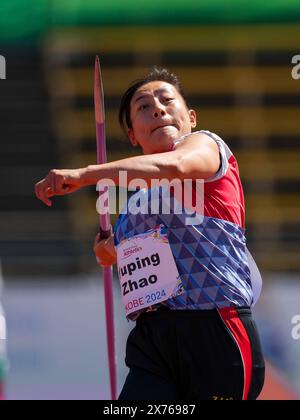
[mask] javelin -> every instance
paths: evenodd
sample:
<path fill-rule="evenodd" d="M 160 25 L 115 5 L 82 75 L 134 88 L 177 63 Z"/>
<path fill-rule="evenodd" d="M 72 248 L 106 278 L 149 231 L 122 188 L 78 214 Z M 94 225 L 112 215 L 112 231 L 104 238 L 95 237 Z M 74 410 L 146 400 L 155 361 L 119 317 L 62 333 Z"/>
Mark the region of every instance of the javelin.
<path fill-rule="evenodd" d="M 110 382 L 111 396 L 112 400 L 116 400 L 117 383 L 116 378 L 116 365 L 115 342 L 114 324 L 113 303 L 112 272 L 112 266 L 107 267 L 103 267 L 104 287 L 106 322 L 106 326 L 107 344 Z M 106 154 L 105 125 L 104 98 L 103 87 L 99 59 L 96 55 L 95 64 L 94 87 L 95 119 L 96 123 L 97 155 L 97 160 L 98 164 L 106 163 L 107 159 Z M 100 239 L 110 236 L 111 229 L 110 218 L 108 207 L 108 186 L 102 194 L 106 194 L 107 200 L 105 204 L 107 209 L 106 214 L 100 214 Z"/>

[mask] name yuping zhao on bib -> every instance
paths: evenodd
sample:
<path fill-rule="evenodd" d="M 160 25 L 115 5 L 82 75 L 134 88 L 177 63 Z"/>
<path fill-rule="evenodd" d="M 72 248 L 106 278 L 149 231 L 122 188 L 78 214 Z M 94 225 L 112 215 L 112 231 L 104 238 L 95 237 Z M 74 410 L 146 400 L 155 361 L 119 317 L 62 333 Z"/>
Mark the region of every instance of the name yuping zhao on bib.
<path fill-rule="evenodd" d="M 181 281 L 171 249 L 166 234 L 162 232 L 162 228 L 160 225 L 157 229 L 153 229 L 145 233 L 133 236 L 122 241 L 117 247 L 118 273 L 121 287 L 122 299 L 125 308 L 126 316 L 136 311 L 164 301 L 171 297 L 179 294 L 183 291 Z"/>

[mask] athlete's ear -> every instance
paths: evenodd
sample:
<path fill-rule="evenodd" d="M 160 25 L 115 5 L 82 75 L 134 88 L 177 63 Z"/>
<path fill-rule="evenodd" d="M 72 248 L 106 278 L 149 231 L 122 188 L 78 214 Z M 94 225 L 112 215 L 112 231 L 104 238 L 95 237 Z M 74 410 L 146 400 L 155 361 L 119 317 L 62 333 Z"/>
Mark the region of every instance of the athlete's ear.
<path fill-rule="evenodd" d="M 134 133 L 132 128 L 128 128 L 127 131 L 127 135 L 132 145 L 132 146 L 136 147 L 138 146 L 138 142 L 137 141 L 135 138 Z"/>
<path fill-rule="evenodd" d="M 197 120 L 196 111 L 194 109 L 190 109 L 189 111 L 189 115 L 190 119 L 191 127 L 194 128 L 197 126 Z"/>

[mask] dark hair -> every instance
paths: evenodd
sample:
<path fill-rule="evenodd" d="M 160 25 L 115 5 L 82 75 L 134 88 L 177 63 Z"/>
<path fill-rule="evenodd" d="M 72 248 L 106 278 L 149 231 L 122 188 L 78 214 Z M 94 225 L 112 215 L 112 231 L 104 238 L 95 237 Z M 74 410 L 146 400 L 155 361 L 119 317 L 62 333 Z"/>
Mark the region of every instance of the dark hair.
<path fill-rule="evenodd" d="M 173 73 L 169 72 L 166 68 L 162 68 L 154 66 L 150 72 L 143 78 L 135 80 L 130 86 L 124 94 L 121 100 L 119 112 L 119 122 L 122 129 L 127 137 L 127 128 L 132 128 L 131 122 L 130 111 L 130 106 L 131 100 L 135 92 L 142 86 L 150 82 L 155 81 L 163 81 L 168 83 L 174 86 L 183 98 L 188 108 L 190 108 L 187 98 L 183 90 L 180 82 L 177 76 Z"/>

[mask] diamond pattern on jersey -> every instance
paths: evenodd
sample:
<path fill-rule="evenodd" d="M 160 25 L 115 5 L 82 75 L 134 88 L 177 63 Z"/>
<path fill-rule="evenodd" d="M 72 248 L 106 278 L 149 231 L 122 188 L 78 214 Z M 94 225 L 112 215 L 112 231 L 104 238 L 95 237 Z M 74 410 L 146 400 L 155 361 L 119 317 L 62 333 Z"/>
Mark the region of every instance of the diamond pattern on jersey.
<path fill-rule="evenodd" d="M 151 205 L 148 205 L 149 214 L 132 214 L 128 211 L 132 207 L 129 199 L 127 206 L 128 214 L 121 214 L 115 226 L 115 246 L 124 239 L 150 230 L 160 225 L 164 227 L 184 289 L 183 293 L 165 302 L 171 309 L 208 309 L 232 306 L 250 306 L 253 299 L 245 242 L 244 229 L 230 222 L 205 216 L 203 222 L 197 225 L 186 225 L 186 216 L 190 215 L 183 210 L 182 214 L 173 214 L 171 209 L 171 214 L 151 214 Z M 143 194 L 145 194 L 149 204 L 152 196 L 151 190 L 144 190 Z M 161 188 L 158 195 L 156 191 L 154 200 L 161 200 L 163 192 Z"/>

